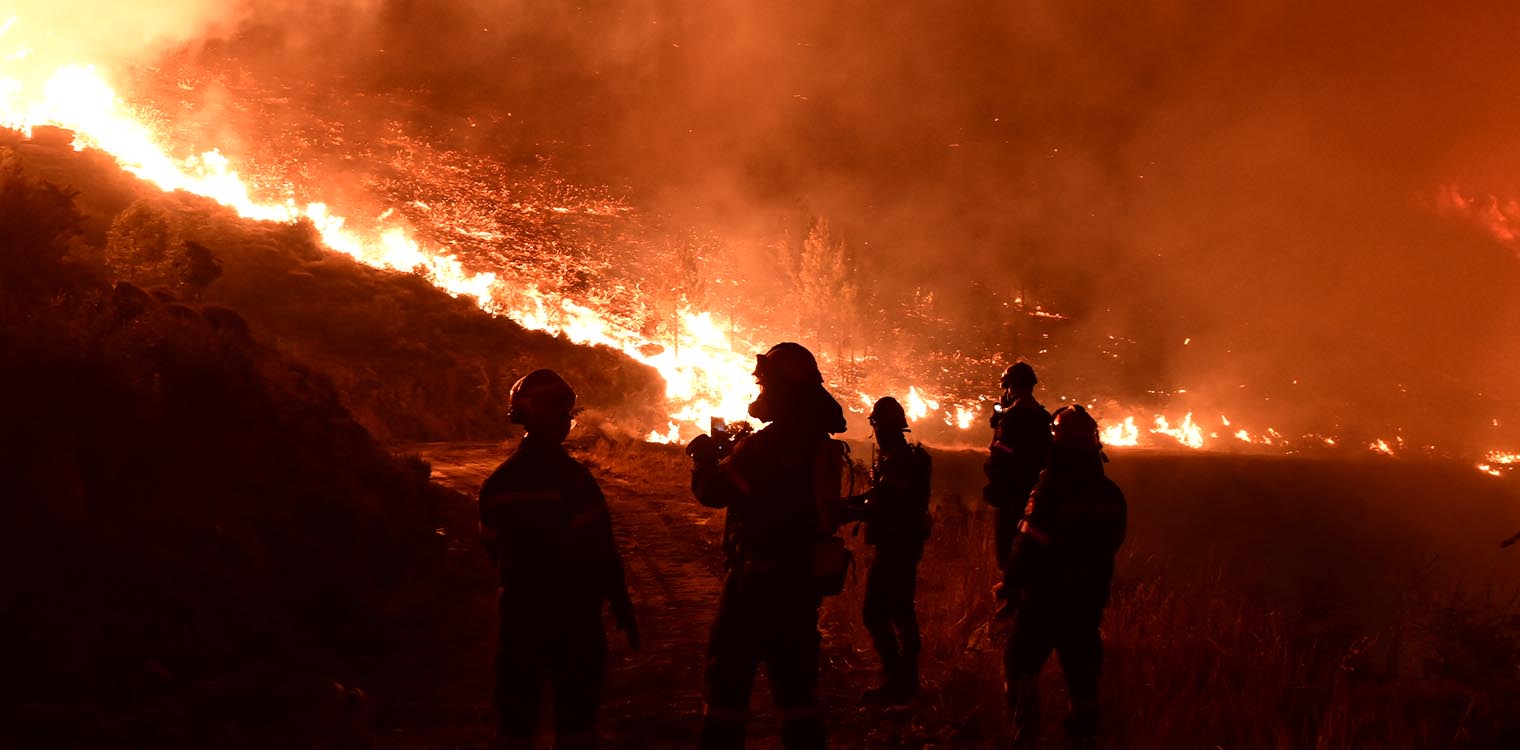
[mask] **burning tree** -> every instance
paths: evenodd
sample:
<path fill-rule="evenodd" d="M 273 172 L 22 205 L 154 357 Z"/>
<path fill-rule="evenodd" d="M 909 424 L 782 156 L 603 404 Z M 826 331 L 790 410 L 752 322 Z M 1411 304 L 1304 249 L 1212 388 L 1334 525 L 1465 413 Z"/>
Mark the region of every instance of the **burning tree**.
<path fill-rule="evenodd" d="M 833 231 L 826 218 L 817 217 L 812 220 L 806 237 L 795 251 L 787 254 L 786 269 L 795 299 L 796 329 L 818 343 L 821 352 L 833 345 L 837 359 L 842 363 L 849 360 L 860 322 L 859 305 L 861 294 L 860 267 L 849 245 Z"/>
<path fill-rule="evenodd" d="M 707 294 L 707 279 L 702 267 L 715 250 L 694 234 L 683 241 L 675 243 L 672 249 L 676 272 L 674 281 L 671 316 L 671 336 L 676 352 L 679 356 L 682 331 L 681 316 L 685 309 L 705 309 Z"/>

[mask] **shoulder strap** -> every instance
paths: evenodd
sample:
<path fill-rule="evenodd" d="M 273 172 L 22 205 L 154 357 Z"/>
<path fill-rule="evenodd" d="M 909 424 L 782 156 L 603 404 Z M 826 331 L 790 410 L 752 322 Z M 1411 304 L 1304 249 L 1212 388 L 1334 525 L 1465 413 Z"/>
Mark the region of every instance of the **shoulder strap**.
<path fill-rule="evenodd" d="M 848 445 L 842 441 L 829 438 L 822 438 L 815 453 L 813 472 L 813 491 L 818 520 L 818 531 L 820 535 L 832 535 L 840 524 L 844 492 L 844 482 L 848 481 Z"/>

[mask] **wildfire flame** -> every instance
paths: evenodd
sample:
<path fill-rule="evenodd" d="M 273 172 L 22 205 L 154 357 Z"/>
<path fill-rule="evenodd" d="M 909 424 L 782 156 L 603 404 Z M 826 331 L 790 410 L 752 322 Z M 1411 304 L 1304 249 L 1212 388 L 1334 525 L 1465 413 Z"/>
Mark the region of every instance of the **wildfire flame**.
<path fill-rule="evenodd" d="M 27 98 L 33 88 L 14 78 L 0 79 L 0 125 L 28 133 L 41 124 L 60 127 L 75 133 L 75 149 L 96 148 L 109 153 L 127 171 L 167 191 L 183 191 L 212 199 L 248 219 L 280 222 L 310 220 L 327 246 L 373 267 L 416 273 L 452 295 L 474 297 L 483 310 L 512 318 L 527 328 L 560 334 L 577 343 L 609 346 L 657 370 L 666 381 L 666 396 L 673 409 L 667 430 L 649 435 L 650 440 L 677 440 L 683 426 L 696 426 L 712 415 L 742 417 L 754 392 L 748 352 L 755 347 L 733 339 L 706 313 L 684 308 L 679 314 L 682 325 L 676 346 L 647 346 L 651 343 L 636 332 L 614 325 L 596 311 L 566 299 L 547 296 L 531 285 L 513 286 L 492 273 L 470 273 L 455 256 L 424 247 L 404 225 L 392 224 L 364 235 L 347 227 L 348 221 L 318 201 L 300 205 L 292 196 L 279 200 L 256 199 L 229 159 L 215 150 L 177 160 L 149 127 L 140 121 L 93 65 L 67 65 L 56 70 L 41 87 L 36 98 Z"/>
<path fill-rule="evenodd" d="M 1102 442 L 1108 446 L 1135 446 L 1139 444 L 1139 431 L 1133 416 L 1127 416 L 1120 422 L 1113 423 L 1102 430 Z"/>
<path fill-rule="evenodd" d="M 666 383 L 666 397 L 671 409 L 667 426 L 646 436 L 651 441 L 674 442 L 703 429 L 709 416 L 743 418 L 756 390 L 750 371 L 755 346 L 731 320 L 725 327 L 709 313 L 687 307 L 677 310 L 678 332 L 658 343 L 601 311 L 543 291 L 531 283 L 512 283 L 492 273 L 471 273 L 456 256 L 424 245 L 409 227 L 390 218 L 390 210 L 368 222 L 378 228 L 361 232 L 323 202 L 298 202 L 294 195 L 255 195 L 230 158 L 216 149 L 180 158 L 138 112 L 121 98 L 99 69 L 89 64 L 70 64 L 39 72 L 28 45 L 12 42 L 19 20 L 13 17 L 0 21 L 0 36 L 11 48 L 0 47 L 0 126 L 30 133 L 35 126 L 50 125 L 73 131 L 75 149 L 95 148 L 110 154 L 125 170 L 167 191 L 181 190 L 214 200 L 249 219 L 274 222 L 311 221 L 326 245 L 370 266 L 418 274 L 452 295 L 473 297 L 486 312 L 510 317 L 527 328 L 559 334 L 576 343 L 609 346 L 658 371 Z M 1188 411 L 1178 423 L 1160 413 L 1150 417 L 1153 427 L 1142 431 L 1134 414 L 1110 415 L 1101 437 L 1108 446 L 1139 446 L 1152 435 L 1164 436 L 1191 450 L 1205 448 L 1205 433 Z M 935 396 L 916 385 L 907 388 L 903 401 L 910 422 L 937 418 L 953 429 L 970 430 L 977 424 L 980 403 L 954 403 L 949 396 Z M 1287 441 L 1273 428 L 1254 433 L 1220 415 L 1225 432 L 1243 443 L 1286 447 Z M 1489 452 L 1479 469 L 1493 474 L 1520 462 L 1520 453 Z M 1395 448 L 1381 438 L 1367 445 L 1368 450 L 1393 456 Z M 1336 447 L 1334 436 L 1310 435 L 1303 440 Z M 1036 307 L 1035 315 L 1059 320 L 1065 316 Z M 868 409 L 874 400 L 862 393 L 859 400 Z"/>
<path fill-rule="evenodd" d="M 1520 460 L 1520 452 L 1490 451 L 1485 456 L 1485 462 L 1477 464 L 1477 468 L 1484 473 L 1497 477 L 1503 476 L 1505 471 L 1513 468 Z"/>
<path fill-rule="evenodd" d="M 905 410 L 910 422 L 924 419 L 933 411 L 939 411 L 939 403 L 935 400 L 926 398 L 916 386 L 910 386 L 906 398 Z"/>
<path fill-rule="evenodd" d="M 1183 445 L 1195 449 L 1202 448 L 1204 444 L 1204 438 L 1201 428 L 1194 423 L 1192 413 L 1188 412 L 1177 427 L 1172 427 L 1166 417 L 1158 415 L 1155 419 L 1155 426 L 1151 429 L 1152 433 L 1166 435 L 1173 438 Z"/>

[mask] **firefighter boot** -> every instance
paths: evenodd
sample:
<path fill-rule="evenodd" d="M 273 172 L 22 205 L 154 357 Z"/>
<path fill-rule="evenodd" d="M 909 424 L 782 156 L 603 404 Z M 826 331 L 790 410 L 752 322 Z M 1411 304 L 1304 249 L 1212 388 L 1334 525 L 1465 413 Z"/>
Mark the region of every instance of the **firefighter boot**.
<path fill-rule="evenodd" d="M 1012 750 L 1031 750 L 1038 747 L 1041 724 L 1037 675 L 1020 679 L 1006 687 L 1013 727 Z"/>
<path fill-rule="evenodd" d="M 890 671 L 886 672 L 886 680 L 881 687 L 866 692 L 867 699 L 881 706 L 906 706 L 914 701 L 918 694 L 918 654 L 911 651 L 904 651 Z"/>
<path fill-rule="evenodd" d="M 902 686 L 905 692 L 910 698 L 916 696 L 920 687 L 918 653 L 913 652 L 904 654 L 902 669 Z"/>
<path fill-rule="evenodd" d="M 1096 699 L 1071 700 L 1070 713 L 1063 723 L 1064 728 L 1074 750 L 1094 750 L 1097 746 L 1097 739 L 1099 723 L 1099 711 Z"/>
<path fill-rule="evenodd" d="M 879 651 L 882 663 L 882 681 L 879 686 L 867 689 L 863 695 L 863 701 L 871 705 L 903 705 L 900 696 L 902 691 L 901 676 L 903 659 L 901 654 L 894 650 L 882 649 Z"/>

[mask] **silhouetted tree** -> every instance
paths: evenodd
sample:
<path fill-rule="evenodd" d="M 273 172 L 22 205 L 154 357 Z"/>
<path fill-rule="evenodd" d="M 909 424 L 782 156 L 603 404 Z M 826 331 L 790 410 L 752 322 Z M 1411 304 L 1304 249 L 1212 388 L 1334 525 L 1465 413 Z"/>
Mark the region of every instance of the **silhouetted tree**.
<path fill-rule="evenodd" d="M 682 315 L 683 310 L 705 310 L 707 306 L 708 282 L 705 266 L 719 251 L 716 241 L 701 237 L 694 233 L 684 240 L 674 244 L 672 252 L 675 263 L 672 315 L 672 336 L 678 354 L 680 347 L 680 338 L 683 330 Z"/>
<path fill-rule="evenodd" d="M 796 266 L 795 287 L 801 324 L 804 330 L 811 330 L 820 344 L 833 344 L 838 358 L 842 361 L 858 327 L 858 304 L 860 296 L 859 267 L 848 244 L 834 233 L 826 219 L 817 217 L 802 244 Z"/>
<path fill-rule="evenodd" d="M 688 241 L 677 245 L 676 250 L 678 292 L 681 302 L 691 307 L 701 309 L 706 307 L 707 281 L 703 268 L 712 250 L 712 244 L 694 236 Z"/>

